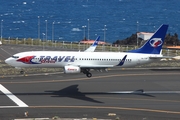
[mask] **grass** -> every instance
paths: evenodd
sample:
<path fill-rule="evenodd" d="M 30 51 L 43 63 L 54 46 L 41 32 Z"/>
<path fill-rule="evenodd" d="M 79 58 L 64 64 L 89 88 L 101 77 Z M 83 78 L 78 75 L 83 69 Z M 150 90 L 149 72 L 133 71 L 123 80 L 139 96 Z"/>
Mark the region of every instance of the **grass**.
<path fill-rule="evenodd" d="M 135 66 L 135 68 L 152 68 L 153 66 L 153 68 L 157 67 L 155 68 L 160 67 L 179 67 L 180 69 L 180 61 L 176 61 L 174 60 L 172 61 L 159 61 L 147 64 Z M 25 71 L 25 75 L 31 74 L 42 73 L 54 73 L 61 72 L 64 70 L 61 68 L 26 68 Z M 20 75 L 20 70 L 10 66 L 3 62 L 0 62 L 0 74 L 1 76 L 16 75 Z"/>
<path fill-rule="evenodd" d="M 3 62 L 0 62 L 0 74 L 1 76 L 14 75 L 19 75 L 20 73 L 20 69 L 16 69 L 16 68 L 10 66 Z M 25 70 L 25 74 L 29 74 L 42 73 L 52 73 L 57 72 L 61 72 L 64 70 L 61 68 L 25 68 L 27 69 L 23 69 Z"/>

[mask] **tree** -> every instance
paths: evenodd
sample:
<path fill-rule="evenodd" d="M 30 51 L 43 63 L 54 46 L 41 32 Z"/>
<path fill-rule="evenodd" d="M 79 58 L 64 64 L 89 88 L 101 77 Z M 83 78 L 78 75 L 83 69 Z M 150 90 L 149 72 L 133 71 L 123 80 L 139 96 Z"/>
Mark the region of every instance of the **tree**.
<path fill-rule="evenodd" d="M 123 40 L 117 40 L 114 42 L 113 43 L 113 44 L 120 45 L 137 45 L 137 35 L 136 34 L 132 34 L 131 36 Z M 171 35 L 169 32 L 165 37 L 165 45 L 180 45 L 180 40 L 178 38 L 178 34 L 176 33 L 173 34 L 175 35 Z M 144 44 L 144 40 L 140 38 L 138 38 L 138 43 Z"/>

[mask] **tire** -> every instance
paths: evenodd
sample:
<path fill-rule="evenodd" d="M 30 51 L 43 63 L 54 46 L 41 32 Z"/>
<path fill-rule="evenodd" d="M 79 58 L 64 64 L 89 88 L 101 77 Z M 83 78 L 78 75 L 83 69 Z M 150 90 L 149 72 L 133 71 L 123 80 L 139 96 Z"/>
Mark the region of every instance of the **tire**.
<path fill-rule="evenodd" d="M 21 72 L 20 70 L 20 74 L 24 74 L 24 73 L 23 69 Z"/>
<path fill-rule="evenodd" d="M 86 76 L 90 78 L 91 76 L 92 78 L 92 74 L 90 73 L 86 73 Z"/>

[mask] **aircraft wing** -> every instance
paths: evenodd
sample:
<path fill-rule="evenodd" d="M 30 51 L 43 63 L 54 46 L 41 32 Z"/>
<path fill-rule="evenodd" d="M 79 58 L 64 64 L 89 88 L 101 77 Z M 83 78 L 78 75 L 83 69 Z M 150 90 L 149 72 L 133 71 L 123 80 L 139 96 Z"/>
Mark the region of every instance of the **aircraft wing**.
<path fill-rule="evenodd" d="M 149 59 L 170 59 L 174 57 L 171 56 L 150 56 Z"/>
<path fill-rule="evenodd" d="M 98 46 L 98 41 L 99 43 L 100 36 L 98 36 L 94 42 L 89 48 L 84 51 L 85 52 L 94 52 L 97 46 Z"/>
<path fill-rule="evenodd" d="M 149 59 L 161 59 L 165 57 L 163 57 L 149 57 Z"/>
<path fill-rule="evenodd" d="M 89 65 L 91 66 L 85 65 L 81 65 L 78 67 L 83 68 L 93 68 L 91 69 L 96 68 L 105 68 L 114 67 L 114 65 Z"/>

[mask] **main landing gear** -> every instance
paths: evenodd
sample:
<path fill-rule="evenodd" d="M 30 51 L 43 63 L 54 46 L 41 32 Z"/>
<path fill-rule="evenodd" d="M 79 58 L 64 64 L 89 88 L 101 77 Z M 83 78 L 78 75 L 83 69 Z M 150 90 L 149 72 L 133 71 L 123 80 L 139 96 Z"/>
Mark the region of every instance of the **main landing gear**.
<path fill-rule="evenodd" d="M 89 69 L 85 69 L 84 68 L 83 73 L 87 75 L 86 76 L 90 78 L 91 76 L 92 78 L 92 74 L 88 71 L 91 71 Z"/>
<path fill-rule="evenodd" d="M 89 71 L 88 73 L 86 73 L 87 78 L 88 77 L 92 77 L 92 75 Z"/>

